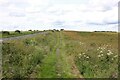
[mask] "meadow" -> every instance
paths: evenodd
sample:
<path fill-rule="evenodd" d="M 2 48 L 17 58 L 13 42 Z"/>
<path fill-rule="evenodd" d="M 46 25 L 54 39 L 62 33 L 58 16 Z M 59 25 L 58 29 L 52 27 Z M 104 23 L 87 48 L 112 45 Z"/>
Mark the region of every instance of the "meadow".
<path fill-rule="evenodd" d="M 3 34 L 1 30 L 0 34 L 0 38 L 7 38 L 20 36 L 31 34 L 38 33 L 39 32 L 43 32 L 41 31 L 20 31 L 20 33 L 13 31 L 9 31 L 9 34 L 4 33 Z M 4 31 L 3 30 L 3 32 L 4 32 Z M 7 30 L 7 32 L 8 32 L 8 31 Z"/>
<path fill-rule="evenodd" d="M 19 40 L 20 41 L 16 40 L 3 41 L 2 46 L 2 77 L 5 78 L 117 78 L 118 74 L 118 33 L 112 32 L 87 32 L 67 31 L 53 31 L 55 32 L 49 31 L 48 30 L 46 34 L 42 34 L 36 35 L 33 37 L 27 38 L 23 38 Z"/>

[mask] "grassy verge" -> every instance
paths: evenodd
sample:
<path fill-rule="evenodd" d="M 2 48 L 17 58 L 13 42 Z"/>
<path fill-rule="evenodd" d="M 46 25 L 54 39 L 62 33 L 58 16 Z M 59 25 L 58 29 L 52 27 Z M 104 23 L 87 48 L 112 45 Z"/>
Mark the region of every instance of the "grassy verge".
<path fill-rule="evenodd" d="M 17 32 L 10 31 L 10 34 L 4 34 L 0 33 L 0 38 L 4 38 L 15 37 L 25 35 L 31 34 L 38 33 L 38 30 L 37 32 L 31 31 L 21 31 L 21 33 L 17 33 Z M 39 32 L 41 32 L 40 30 Z"/>
<path fill-rule="evenodd" d="M 33 75 L 38 71 L 38 68 L 41 64 L 42 61 L 49 51 L 49 46 L 47 46 L 47 42 L 48 43 L 45 39 L 47 35 L 49 36 L 50 34 L 49 32 L 49 34 L 41 35 L 34 36 L 33 38 L 27 38 L 26 40 L 26 38 L 19 40 L 20 41 L 15 40 L 4 42 L 3 41 L 2 52 L 3 56 L 2 57 L 3 61 L 2 59 L 3 67 L 3 77 L 6 78 L 21 78 L 30 77 L 34 77 L 37 75 Z"/>

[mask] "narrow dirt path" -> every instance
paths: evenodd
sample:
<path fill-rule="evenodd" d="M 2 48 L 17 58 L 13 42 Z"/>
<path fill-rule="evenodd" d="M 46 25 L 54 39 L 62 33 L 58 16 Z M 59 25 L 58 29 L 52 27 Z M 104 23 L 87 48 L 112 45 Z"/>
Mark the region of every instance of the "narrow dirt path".
<path fill-rule="evenodd" d="M 74 61 L 74 60 L 73 56 L 70 56 L 69 58 L 69 62 L 72 66 L 71 69 L 72 71 L 72 75 L 73 73 L 75 77 L 79 78 L 83 78 L 82 74 L 81 76 L 80 73 Z"/>
<path fill-rule="evenodd" d="M 64 34 L 61 32 L 55 32 L 54 34 L 53 32 L 54 38 L 51 39 L 54 41 L 54 46 L 52 47 L 52 51 L 49 52 L 51 53 L 47 55 L 42 62 L 40 70 L 41 71 L 37 74 L 39 74 L 39 77 L 46 78 L 82 78 L 82 77 L 79 72 L 79 71 L 76 66 L 74 62 L 73 57 L 68 56 L 65 49 L 65 43 L 64 39 L 65 41 Z"/>
<path fill-rule="evenodd" d="M 83 78 L 80 74 L 79 70 L 78 69 L 75 64 L 74 59 L 73 57 L 65 55 L 67 54 L 65 50 L 65 46 L 64 35 L 61 31 L 59 34 L 59 40 L 58 41 L 59 45 L 56 51 L 57 57 L 57 62 L 58 68 L 57 66 L 58 70 L 57 68 L 59 78 L 60 77 L 64 77 L 69 76 L 67 77 L 71 77 L 74 78 L 72 77 L 77 78 Z M 64 76 L 65 74 L 66 76 Z"/>
<path fill-rule="evenodd" d="M 39 77 L 46 78 L 57 78 L 58 74 L 57 76 L 58 72 L 57 73 L 58 69 L 57 71 L 57 65 L 58 61 L 56 60 L 58 60 L 56 55 L 59 54 L 59 47 L 58 49 L 59 45 L 59 43 L 58 39 L 59 41 L 58 32 L 53 32 L 55 33 L 51 33 L 53 34 L 51 39 L 54 41 L 54 46 L 50 47 L 53 49 L 49 52 L 51 53 L 48 53 L 48 54 L 44 59 L 42 62 L 40 70 L 41 70 L 40 73 L 37 74 L 40 74 Z M 53 43 L 52 42 L 52 44 L 53 44 Z"/>

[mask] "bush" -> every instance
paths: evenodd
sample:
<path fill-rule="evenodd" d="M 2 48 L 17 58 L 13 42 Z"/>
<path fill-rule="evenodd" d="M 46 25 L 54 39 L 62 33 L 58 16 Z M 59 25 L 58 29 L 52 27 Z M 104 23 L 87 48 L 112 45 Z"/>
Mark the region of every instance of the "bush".
<path fill-rule="evenodd" d="M 21 33 L 21 31 L 20 30 L 16 30 L 15 33 Z"/>
<path fill-rule="evenodd" d="M 33 30 L 29 30 L 27 31 L 31 31 Z"/>
<path fill-rule="evenodd" d="M 9 35 L 11 33 L 8 31 L 2 31 L 3 36 L 5 34 Z"/>
<path fill-rule="evenodd" d="M 61 29 L 61 31 L 64 31 L 64 29 Z"/>

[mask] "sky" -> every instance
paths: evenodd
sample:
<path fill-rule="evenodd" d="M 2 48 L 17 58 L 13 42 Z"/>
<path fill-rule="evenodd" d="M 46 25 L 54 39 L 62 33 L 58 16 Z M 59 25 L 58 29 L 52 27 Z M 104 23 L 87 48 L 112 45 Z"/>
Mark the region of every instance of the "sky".
<path fill-rule="evenodd" d="M 8 31 L 15 30 L 31 30 L 29 29 L 35 30 L 39 30 L 58 29 L 74 30 L 79 31 L 118 31 L 118 4 L 119 0 L 0 0 L 0 30 L 10 30 Z"/>

